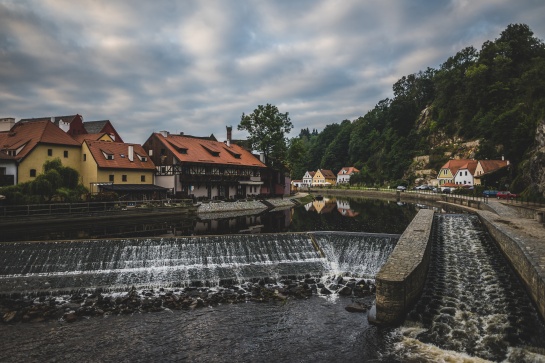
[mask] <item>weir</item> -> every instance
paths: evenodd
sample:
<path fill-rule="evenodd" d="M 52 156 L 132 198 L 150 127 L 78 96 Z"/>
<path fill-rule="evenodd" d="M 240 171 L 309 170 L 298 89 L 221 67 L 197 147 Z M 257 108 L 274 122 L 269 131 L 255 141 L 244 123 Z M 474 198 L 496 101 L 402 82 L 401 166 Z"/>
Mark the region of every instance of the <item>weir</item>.
<path fill-rule="evenodd" d="M 39 294 L 100 288 L 111 291 L 122 290 L 132 287 L 166 287 L 187 286 L 196 282 L 208 284 L 214 286 L 226 279 L 237 281 L 267 277 L 340 274 L 345 272 L 364 277 L 374 277 L 393 249 L 400 235 L 363 233 L 323 232 L 274 234 L 207 236 L 192 237 L 96 240 L 73 241 L 6 243 L 0 244 L 0 289 L 2 296 L 18 293 L 34 293 Z"/>

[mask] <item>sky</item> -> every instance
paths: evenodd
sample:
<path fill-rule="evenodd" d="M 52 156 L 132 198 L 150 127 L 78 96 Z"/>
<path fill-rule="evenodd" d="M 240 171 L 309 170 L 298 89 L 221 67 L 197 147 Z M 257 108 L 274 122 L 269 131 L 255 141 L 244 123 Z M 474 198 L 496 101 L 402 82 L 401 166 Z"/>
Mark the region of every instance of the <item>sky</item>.
<path fill-rule="evenodd" d="M 220 142 L 226 138 L 226 126 L 233 126 L 233 139 L 242 139 L 248 134 L 237 130 L 242 114 L 250 114 L 258 105 L 273 104 L 283 113 L 288 112 L 294 127 L 290 137 L 296 136 L 302 128 L 322 130 L 326 125 L 362 117 L 381 100 L 392 96 L 392 85 L 403 76 L 439 66 L 465 47 L 472 46 L 479 50 L 484 41 L 497 39 L 509 24 L 526 23 L 538 39 L 545 39 L 545 0 L 318 0 L 314 1 L 280 0 L 247 1 L 225 0 L 188 1 L 98 0 L 0 0 L 0 117 L 27 118 L 81 114 L 85 121 L 110 120 L 125 142 L 144 143 L 151 134 L 163 130 L 197 136 L 215 135 Z"/>

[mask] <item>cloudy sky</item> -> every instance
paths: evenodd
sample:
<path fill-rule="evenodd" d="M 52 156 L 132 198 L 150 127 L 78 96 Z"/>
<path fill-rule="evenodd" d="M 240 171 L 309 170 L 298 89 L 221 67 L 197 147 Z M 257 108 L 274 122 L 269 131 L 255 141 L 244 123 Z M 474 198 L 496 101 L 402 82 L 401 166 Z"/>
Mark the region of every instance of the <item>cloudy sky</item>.
<path fill-rule="evenodd" d="M 321 130 L 328 124 L 354 119 L 367 113 L 379 100 L 392 96 L 392 85 L 401 77 L 431 67 L 436 68 L 459 50 L 472 45 L 479 49 L 485 40 L 494 40 L 510 23 L 526 23 L 539 39 L 545 39 L 545 0 L 409 0 L 220 1 L 52 0 L 0 0 L 0 117 L 24 118 L 81 114 L 85 121 L 110 119 L 126 142 L 143 143 L 152 132 L 163 130 L 201 136 L 215 135 L 220 140 L 225 139 L 225 125 L 234 126 L 234 138 L 243 138 L 245 134 L 236 130 L 243 112 L 250 113 L 260 104 L 270 103 L 289 113 L 294 126 L 293 137 L 306 127 Z"/>

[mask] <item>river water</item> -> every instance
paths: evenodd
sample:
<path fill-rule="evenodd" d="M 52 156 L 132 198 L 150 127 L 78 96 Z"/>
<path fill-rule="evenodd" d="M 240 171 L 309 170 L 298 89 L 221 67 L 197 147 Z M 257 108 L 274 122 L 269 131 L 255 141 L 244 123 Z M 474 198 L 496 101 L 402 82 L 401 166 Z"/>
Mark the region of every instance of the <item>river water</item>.
<path fill-rule="evenodd" d="M 304 300 L 290 299 L 280 302 L 226 304 L 192 310 L 165 310 L 155 313 L 93 317 L 69 323 L 58 319 L 39 323 L 0 324 L 0 361 L 13 362 L 97 361 L 144 362 L 154 361 L 223 362 L 433 362 L 437 361 L 464 362 L 487 360 L 525 362 L 543 361 L 545 331 L 520 283 L 476 218 L 469 215 L 442 215 L 436 219 L 434 230 L 433 261 L 428 282 L 422 297 L 400 328 L 384 328 L 368 325 L 366 313 L 349 313 L 344 309 L 356 299 L 337 295 L 316 295 Z M 342 203 L 301 207 L 272 215 L 244 216 L 249 223 L 243 225 L 241 216 L 235 216 L 236 223 L 210 221 L 205 227 L 236 231 L 241 228 L 265 231 L 296 231 L 319 230 L 400 234 L 418 210 L 417 206 L 376 201 L 342 199 Z M 351 260 L 356 253 L 353 242 L 336 241 L 328 236 L 326 241 L 319 241 L 326 256 L 344 256 L 340 259 L 328 257 L 328 269 L 338 268 L 334 273 L 350 270 L 356 275 L 361 275 L 362 256 Z M 370 260 L 379 261 L 385 250 L 369 248 L 368 254 L 375 254 Z M 377 267 L 369 264 L 369 272 Z M 32 277 L 25 286 L 32 286 Z M 297 247 L 298 252 L 307 248 Z M 303 238 L 298 244 L 306 244 Z"/>

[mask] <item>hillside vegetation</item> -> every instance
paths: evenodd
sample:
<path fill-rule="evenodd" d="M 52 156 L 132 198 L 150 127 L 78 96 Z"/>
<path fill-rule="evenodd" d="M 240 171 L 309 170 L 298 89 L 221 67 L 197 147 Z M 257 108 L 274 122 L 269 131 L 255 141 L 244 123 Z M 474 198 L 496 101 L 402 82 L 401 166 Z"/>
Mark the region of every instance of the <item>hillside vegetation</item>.
<path fill-rule="evenodd" d="M 446 60 L 438 69 L 429 68 L 403 77 L 393 85 L 393 98 L 381 99 L 372 110 L 355 120 L 346 120 L 328 125 L 322 131 L 305 129 L 291 141 L 287 159 L 294 179 L 300 179 L 306 170 L 331 169 L 336 173 L 343 166 L 355 166 L 361 170 L 360 180 L 367 185 L 383 185 L 401 181 L 412 182 L 415 178 L 409 171 L 414 156 L 429 155 L 428 163 L 420 167 L 437 169 L 451 157 L 470 156 L 480 159 L 498 159 L 504 156 L 513 166 L 507 181 L 515 191 L 536 190 L 531 168 L 542 164 L 529 162 L 537 147 L 536 132 L 545 115 L 545 44 L 536 38 L 528 26 L 523 24 L 511 24 L 493 41 L 486 41 L 479 50 L 469 46 Z M 474 141 L 470 155 L 463 155 L 463 143 Z"/>

